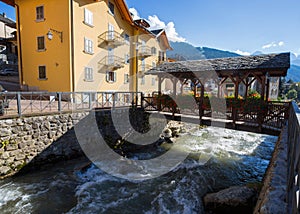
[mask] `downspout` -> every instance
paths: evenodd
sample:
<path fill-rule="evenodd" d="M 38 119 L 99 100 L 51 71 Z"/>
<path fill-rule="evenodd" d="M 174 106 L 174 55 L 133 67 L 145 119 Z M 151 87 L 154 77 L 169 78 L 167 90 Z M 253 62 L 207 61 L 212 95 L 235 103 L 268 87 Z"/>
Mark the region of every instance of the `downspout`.
<path fill-rule="evenodd" d="M 75 67 L 74 60 L 75 62 L 74 57 L 74 15 L 73 4 L 73 0 L 70 0 L 71 14 L 71 71 L 72 79 L 71 88 L 71 92 L 74 92 L 75 88 L 75 71 L 74 69 Z"/>
<path fill-rule="evenodd" d="M 18 43 L 19 51 L 18 55 L 19 63 L 18 61 L 19 65 L 19 71 L 20 85 L 23 85 L 24 81 L 23 73 L 23 69 L 22 52 L 22 47 L 20 28 L 20 18 L 19 5 L 15 3 L 16 4 L 14 4 L 17 9 L 16 12 L 17 10 L 17 25 L 18 23 L 17 29 Z"/>

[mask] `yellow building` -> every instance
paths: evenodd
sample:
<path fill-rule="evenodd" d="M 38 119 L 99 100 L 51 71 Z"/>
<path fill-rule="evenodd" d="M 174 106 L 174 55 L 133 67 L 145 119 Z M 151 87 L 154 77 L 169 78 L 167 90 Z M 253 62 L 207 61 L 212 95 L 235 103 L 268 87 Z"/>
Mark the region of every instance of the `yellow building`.
<path fill-rule="evenodd" d="M 141 21 L 134 21 L 124 1 L 120 0 L 22 0 L 1 0 L 16 8 L 19 51 L 19 64 L 20 82 L 24 89 L 33 90 L 58 91 L 149 91 L 157 90 L 157 80 L 153 77 L 145 77 L 140 73 L 155 65 L 161 60 L 166 60 L 165 51 L 171 47 L 163 30 L 159 35 L 149 31 Z M 144 55 L 143 51 L 146 46 L 150 48 L 150 56 Z"/>

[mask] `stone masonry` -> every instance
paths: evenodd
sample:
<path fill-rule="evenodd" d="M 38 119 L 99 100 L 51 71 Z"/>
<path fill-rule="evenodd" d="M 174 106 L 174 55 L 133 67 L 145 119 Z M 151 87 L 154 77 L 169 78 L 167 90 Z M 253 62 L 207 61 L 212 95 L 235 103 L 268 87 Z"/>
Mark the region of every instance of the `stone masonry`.
<path fill-rule="evenodd" d="M 89 113 L 87 112 L 83 112 L 79 113 L 69 113 L 56 115 L 40 116 L 0 120 L 0 177 L 8 174 L 12 174 L 31 162 L 41 162 L 68 158 L 82 153 L 81 149 L 76 141 L 76 137 L 72 130 L 75 124 L 76 124 Z"/>

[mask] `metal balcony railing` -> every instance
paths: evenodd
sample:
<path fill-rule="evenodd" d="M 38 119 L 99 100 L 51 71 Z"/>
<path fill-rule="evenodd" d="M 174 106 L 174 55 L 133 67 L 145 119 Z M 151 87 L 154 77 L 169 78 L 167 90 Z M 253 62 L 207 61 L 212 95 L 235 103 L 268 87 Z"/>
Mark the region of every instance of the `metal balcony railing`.
<path fill-rule="evenodd" d="M 119 57 L 114 55 L 110 56 L 106 56 L 101 60 L 98 62 L 99 67 L 100 66 L 104 66 L 107 68 L 105 69 L 112 70 L 116 70 L 121 68 L 124 67 L 125 62 L 124 58 Z"/>
<path fill-rule="evenodd" d="M 151 69 L 153 67 L 151 65 L 147 64 L 140 64 L 139 67 L 139 72 L 145 72 Z"/>
<path fill-rule="evenodd" d="M 98 36 L 98 45 L 100 46 L 104 44 L 105 45 L 111 47 L 115 47 L 120 46 L 125 44 L 125 40 L 120 33 L 119 33 L 115 31 L 107 31 Z"/>
<path fill-rule="evenodd" d="M 139 56 L 144 58 L 152 56 L 151 49 L 151 48 L 145 45 L 143 45 L 139 47 L 138 52 Z"/>

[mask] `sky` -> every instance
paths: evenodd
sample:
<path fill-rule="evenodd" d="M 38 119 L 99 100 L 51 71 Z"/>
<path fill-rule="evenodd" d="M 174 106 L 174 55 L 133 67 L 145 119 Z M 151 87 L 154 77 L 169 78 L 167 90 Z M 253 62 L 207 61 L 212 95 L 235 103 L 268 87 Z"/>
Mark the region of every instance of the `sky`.
<path fill-rule="evenodd" d="M 182 41 L 190 43 L 195 46 L 207 47 L 236 52 L 244 55 L 248 55 L 258 51 L 265 53 L 292 52 L 300 56 L 300 0 L 200 0 L 191 0 L 187 1 L 177 0 L 126 0 L 127 5 L 131 12 L 138 17 L 146 19 L 150 24 L 152 29 L 161 28 L 165 28 L 170 41 Z M 0 13 L 5 12 L 9 18 L 15 19 L 15 15 L 14 8 L 5 4 L 0 1 Z"/>
<path fill-rule="evenodd" d="M 139 17 L 144 18 L 149 21 L 152 26 L 167 28 L 167 34 L 170 40 L 177 41 L 185 41 L 190 43 L 195 46 L 208 47 L 231 51 L 246 55 L 259 51 L 266 53 L 291 52 L 300 55 L 300 0 L 201 0 L 191 0 L 187 1 L 177 0 L 126 0 L 128 6 L 133 13 L 137 12 Z"/>

